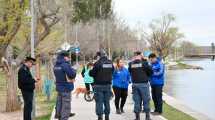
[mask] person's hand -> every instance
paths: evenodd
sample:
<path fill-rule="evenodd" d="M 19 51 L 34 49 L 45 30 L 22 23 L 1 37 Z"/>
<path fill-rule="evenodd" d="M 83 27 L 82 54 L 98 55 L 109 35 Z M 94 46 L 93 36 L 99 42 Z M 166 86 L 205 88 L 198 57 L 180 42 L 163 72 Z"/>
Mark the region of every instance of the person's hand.
<path fill-rule="evenodd" d="M 34 78 L 36 82 L 39 82 L 40 80 L 40 78 L 36 77 Z"/>
<path fill-rule="evenodd" d="M 74 83 L 75 81 L 75 79 L 72 79 L 67 81 L 70 83 Z"/>

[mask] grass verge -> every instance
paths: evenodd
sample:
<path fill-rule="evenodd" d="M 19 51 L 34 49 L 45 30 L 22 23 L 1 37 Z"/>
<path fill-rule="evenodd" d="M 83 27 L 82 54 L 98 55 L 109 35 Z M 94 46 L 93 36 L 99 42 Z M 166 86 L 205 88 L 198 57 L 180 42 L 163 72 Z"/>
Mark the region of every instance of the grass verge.
<path fill-rule="evenodd" d="M 162 116 L 167 119 L 170 120 L 196 120 L 196 119 L 185 113 L 178 110 L 164 102 L 163 107 L 163 112 Z M 153 103 L 150 104 L 153 106 Z"/>
<path fill-rule="evenodd" d="M 38 105 L 37 111 L 41 111 L 37 114 L 40 116 L 36 117 L 36 120 L 50 120 L 51 115 L 54 107 L 56 103 L 56 92 L 52 91 L 54 92 L 50 100 L 50 101 L 45 100 L 47 99 L 46 96 L 41 93 L 39 93 L 36 95 L 37 103 L 37 107 Z"/>

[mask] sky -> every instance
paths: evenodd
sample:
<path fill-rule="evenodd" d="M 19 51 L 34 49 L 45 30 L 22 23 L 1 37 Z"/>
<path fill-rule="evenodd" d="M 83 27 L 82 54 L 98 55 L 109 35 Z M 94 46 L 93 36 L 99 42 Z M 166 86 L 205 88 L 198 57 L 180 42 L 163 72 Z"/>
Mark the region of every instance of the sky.
<path fill-rule="evenodd" d="M 170 13 L 175 15 L 176 17 L 176 25 L 180 28 L 180 32 L 184 33 L 185 37 L 184 39 L 187 40 L 191 41 L 196 44 L 199 45 L 211 45 L 212 41 L 213 42 L 215 43 L 215 0 L 113 0 L 114 8 L 115 13 L 121 18 L 132 28 L 134 28 L 140 22 L 144 24 L 144 25 L 148 25 L 152 19 L 159 18 L 162 14 L 166 13 Z"/>

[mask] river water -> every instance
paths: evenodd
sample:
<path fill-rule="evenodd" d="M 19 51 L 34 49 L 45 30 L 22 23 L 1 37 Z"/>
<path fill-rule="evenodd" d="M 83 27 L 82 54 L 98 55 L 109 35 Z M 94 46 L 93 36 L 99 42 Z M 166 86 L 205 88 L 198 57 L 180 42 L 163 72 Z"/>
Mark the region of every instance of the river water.
<path fill-rule="evenodd" d="M 191 108 L 206 115 L 215 120 L 215 61 L 212 61 L 208 59 L 205 59 L 201 60 L 187 60 L 183 62 L 193 65 L 203 66 L 204 70 L 169 70 L 167 73 L 165 90 L 164 91 L 169 95 L 181 101 Z"/>

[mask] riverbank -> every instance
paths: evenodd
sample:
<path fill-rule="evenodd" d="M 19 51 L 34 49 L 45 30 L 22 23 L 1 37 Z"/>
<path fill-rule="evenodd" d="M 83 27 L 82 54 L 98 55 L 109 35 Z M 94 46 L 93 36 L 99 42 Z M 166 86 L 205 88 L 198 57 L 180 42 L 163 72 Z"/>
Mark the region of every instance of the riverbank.
<path fill-rule="evenodd" d="M 215 76 L 214 72 L 215 68 L 215 62 L 210 59 L 187 59 L 183 62 L 190 65 L 198 65 L 204 68 L 204 70 L 194 70 L 190 69 L 174 70 L 168 70 L 166 71 L 167 75 L 166 75 L 164 91 L 166 93 L 170 96 L 176 98 L 176 99 L 181 101 L 187 106 L 192 109 L 205 115 L 214 120 L 215 120 L 215 111 L 212 106 L 215 106 L 214 100 L 215 98 L 215 94 L 211 94 L 211 91 L 215 89 L 214 83 L 215 84 L 214 78 Z"/>
<path fill-rule="evenodd" d="M 165 93 L 163 93 L 163 98 L 165 102 L 176 110 L 183 113 L 186 116 L 190 116 L 185 119 L 182 118 L 177 114 L 174 115 L 175 119 L 171 119 L 167 118 L 167 119 L 172 120 L 213 120 L 207 116 L 192 109 L 186 106 L 185 104 L 178 100 L 170 96 Z"/>

